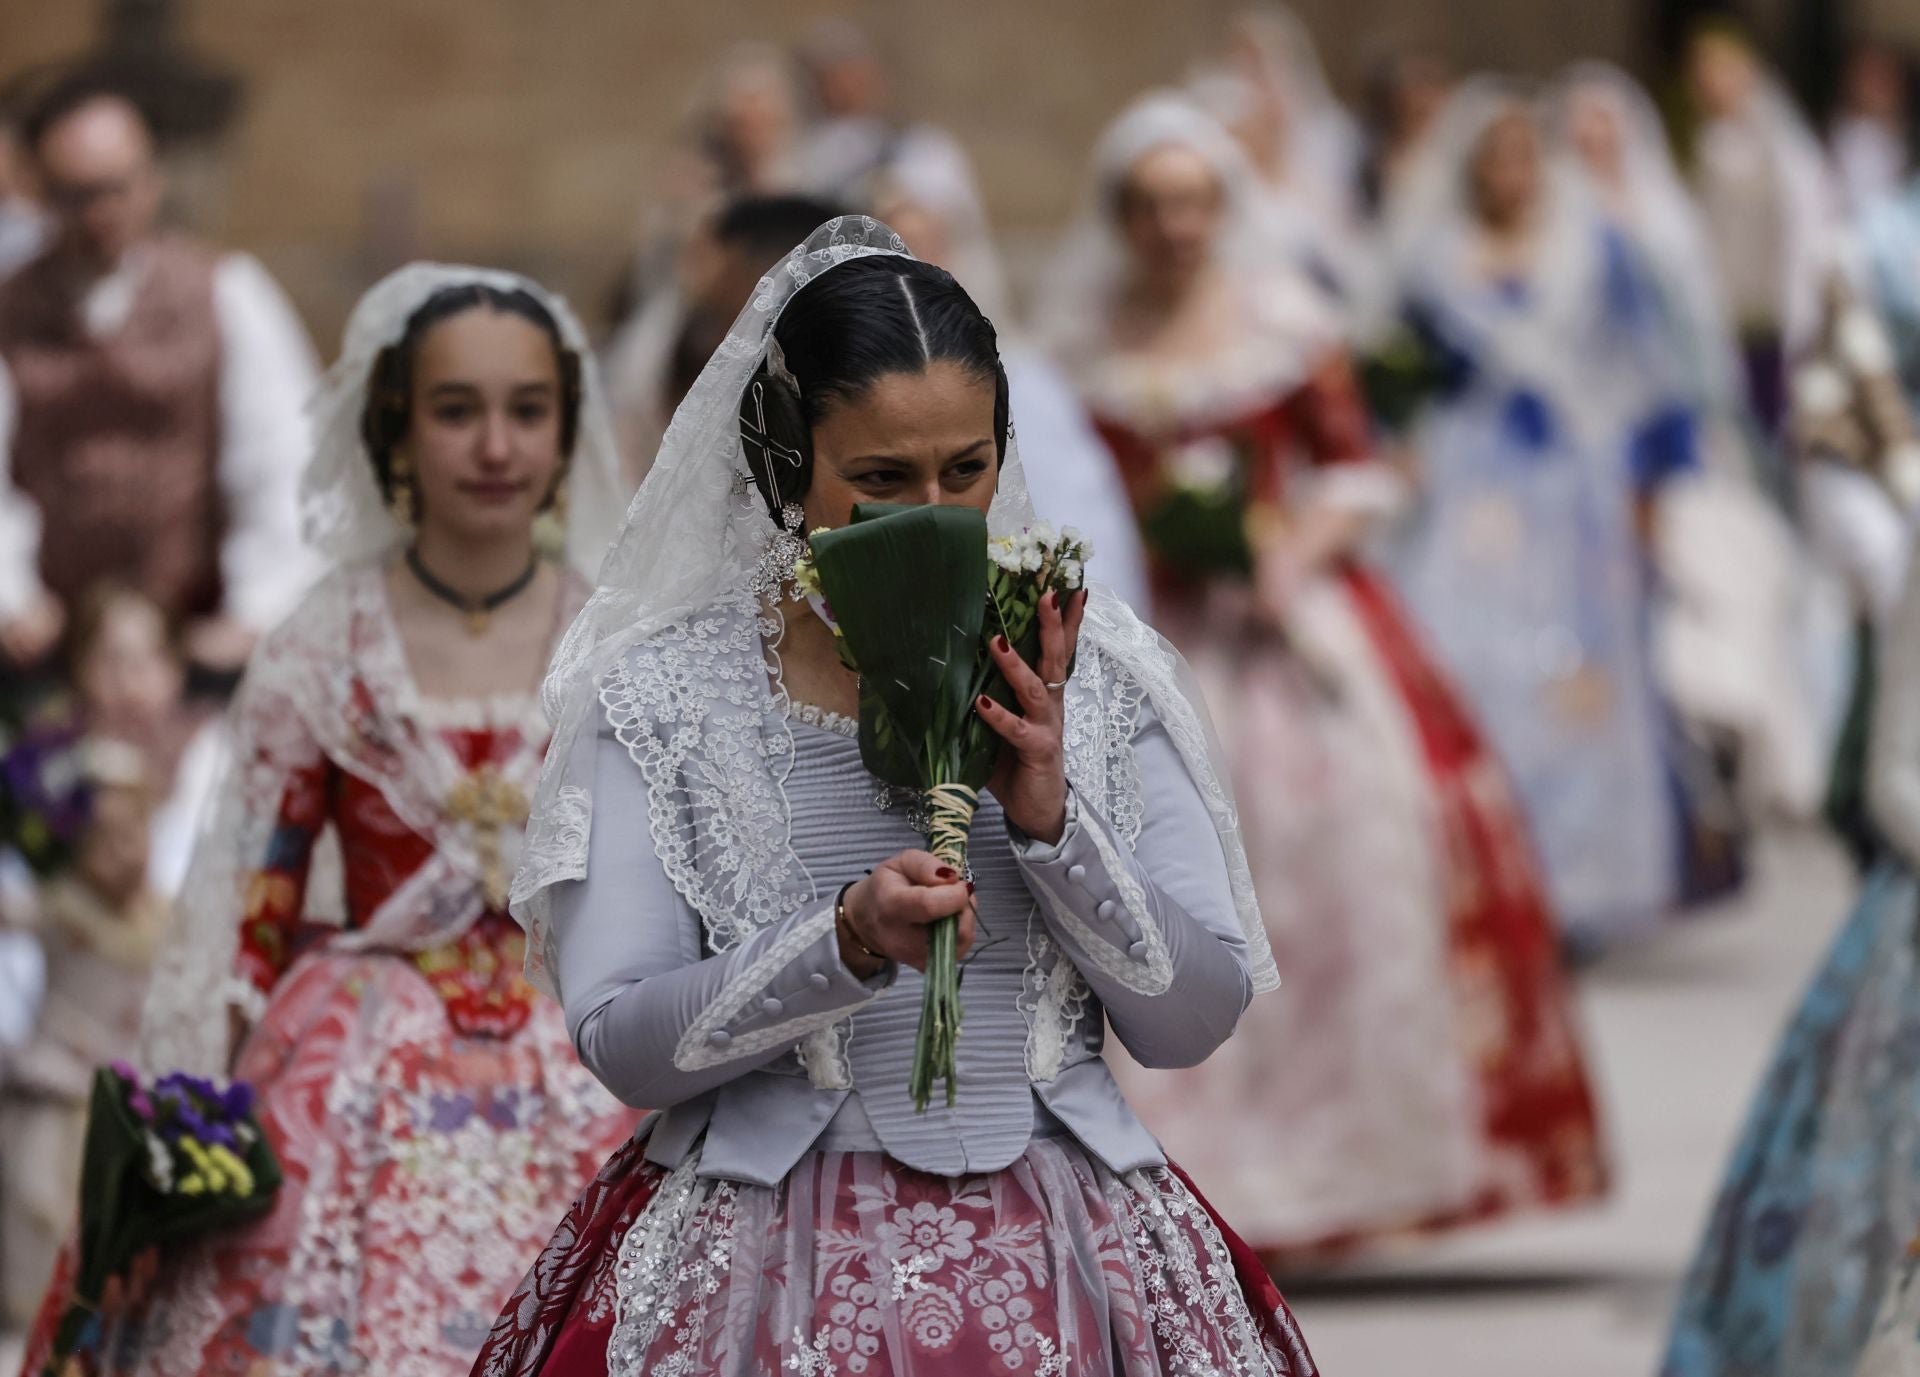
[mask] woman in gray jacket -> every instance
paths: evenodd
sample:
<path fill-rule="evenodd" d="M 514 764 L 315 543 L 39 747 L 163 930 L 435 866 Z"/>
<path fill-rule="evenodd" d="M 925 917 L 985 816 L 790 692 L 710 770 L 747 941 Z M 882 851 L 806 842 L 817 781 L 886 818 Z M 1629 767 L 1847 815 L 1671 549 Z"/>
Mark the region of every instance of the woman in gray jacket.
<path fill-rule="evenodd" d="M 844 524 L 857 501 L 971 504 L 1002 534 L 1032 522 L 992 326 L 946 272 L 912 260 L 884 224 L 856 218 L 828 222 L 767 278 L 679 411 L 592 600 L 563 646 L 547 690 L 559 723 L 514 893 L 529 930 L 529 972 L 561 998 L 581 1057 L 626 1102 L 660 1109 L 584 1195 L 497 1324 L 476 1373 L 1311 1374 L 1314 1365 L 1277 1291 L 1131 1114 L 1100 1057 L 1107 1025 L 1147 1065 L 1196 1064 L 1228 1037 L 1251 995 L 1276 983 L 1228 796 L 1200 705 L 1182 690 L 1178 657 L 1103 589 L 1042 605 L 1039 665 L 1001 654 L 1022 711 L 979 707 L 1007 744 L 974 826 L 970 876 L 945 869 L 925 850 L 908 808 L 865 772 L 854 735 L 858 680 L 838 663 L 827 628 L 788 582 L 800 531 Z M 916 1113 L 907 1090 L 930 922 L 961 912 L 965 1015 L 954 1104 Z"/>

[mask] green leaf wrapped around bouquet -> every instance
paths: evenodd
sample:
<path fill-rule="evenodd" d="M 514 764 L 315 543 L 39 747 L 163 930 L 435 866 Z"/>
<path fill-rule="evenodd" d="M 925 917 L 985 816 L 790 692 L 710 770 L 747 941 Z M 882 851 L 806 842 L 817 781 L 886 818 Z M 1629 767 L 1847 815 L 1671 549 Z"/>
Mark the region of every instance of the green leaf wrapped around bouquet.
<path fill-rule="evenodd" d="M 985 784 L 985 771 L 972 781 L 959 778 L 958 742 L 972 712 L 987 595 L 986 526 L 982 513 L 970 507 L 860 504 L 847 527 L 813 534 L 812 556 L 836 629 L 861 678 L 860 741 L 865 768 L 887 784 L 923 790 L 945 783 Z"/>
<path fill-rule="evenodd" d="M 1030 665 L 1038 658 L 1038 603 L 1048 590 L 1080 587 L 1087 548 L 1077 537 L 1042 527 L 990 542 L 983 514 L 967 507 L 864 504 L 855 508 L 848 528 L 813 533 L 801 583 L 833 628 L 843 661 L 860 676 L 860 739 L 863 761 L 870 773 L 891 784 L 922 791 L 927 805 L 929 851 L 964 874 L 969 833 L 978 795 L 990 777 L 1003 743 L 974 708 L 982 694 L 1019 710 L 988 648 L 991 638 L 1002 634 Z M 954 1056 L 960 1022 L 956 916 L 933 925 L 910 1093 L 924 1112 L 935 1080 L 944 1080 L 949 1106 L 955 1101 Z"/>
<path fill-rule="evenodd" d="M 72 1292 L 54 1337 L 47 1373 L 57 1373 L 81 1346 L 112 1277 L 125 1277 L 138 1254 L 255 1219 L 271 1209 L 282 1180 L 281 1169 L 254 1116 L 252 1089 L 242 1082 L 222 1088 L 200 1078 L 172 1074 L 145 1085 L 131 1068 L 118 1064 L 96 1070 L 83 1149 L 79 1224 Z"/>

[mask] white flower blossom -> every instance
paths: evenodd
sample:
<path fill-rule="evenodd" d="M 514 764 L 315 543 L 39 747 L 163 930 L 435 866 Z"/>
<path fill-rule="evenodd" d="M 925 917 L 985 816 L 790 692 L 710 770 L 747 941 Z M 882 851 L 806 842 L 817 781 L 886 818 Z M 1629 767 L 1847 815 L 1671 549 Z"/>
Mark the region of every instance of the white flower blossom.
<path fill-rule="evenodd" d="M 1192 441 L 1177 447 L 1169 458 L 1169 477 L 1176 487 L 1206 493 L 1221 491 L 1232 483 L 1238 466 L 1238 458 L 1231 444 L 1223 439 L 1212 437 Z"/>
<path fill-rule="evenodd" d="M 163 1193 L 171 1193 L 174 1183 L 174 1165 L 170 1152 L 158 1135 L 151 1131 L 143 1133 L 144 1144 L 148 1156 L 150 1176 L 158 1189 Z"/>

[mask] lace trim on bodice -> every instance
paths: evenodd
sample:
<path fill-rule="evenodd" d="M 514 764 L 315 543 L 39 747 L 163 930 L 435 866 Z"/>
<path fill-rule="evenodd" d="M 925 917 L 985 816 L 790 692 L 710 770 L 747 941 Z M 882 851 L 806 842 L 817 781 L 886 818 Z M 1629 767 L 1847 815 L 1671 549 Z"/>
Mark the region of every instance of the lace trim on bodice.
<path fill-rule="evenodd" d="M 445 732 L 516 732 L 525 740 L 542 742 L 550 729 L 538 694 L 534 692 L 447 698 L 426 697 L 409 684 L 403 688 L 397 707 L 398 713 L 426 730 Z"/>
<path fill-rule="evenodd" d="M 1299 387 L 1341 338 L 1324 300 L 1311 285 L 1290 276 L 1248 293 L 1239 335 L 1202 354 L 1175 357 L 1110 351 L 1089 356 L 1074 371 L 1081 397 L 1097 415 L 1148 434 L 1228 421 L 1264 410 Z"/>
<path fill-rule="evenodd" d="M 740 594 L 661 631 L 612 666 L 599 684 L 600 697 L 613 731 L 647 781 L 651 797 L 650 824 L 658 855 L 671 882 L 701 917 L 710 949 L 721 953 L 786 916 L 789 897 L 812 897 L 813 881 L 790 847 L 785 778 L 794 754 L 786 715 L 774 712 L 756 605 Z"/>
<path fill-rule="evenodd" d="M 856 718 L 811 704 L 787 698 L 787 714 L 790 720 L 850 738 L 858 738 L 859 723 Z"/>

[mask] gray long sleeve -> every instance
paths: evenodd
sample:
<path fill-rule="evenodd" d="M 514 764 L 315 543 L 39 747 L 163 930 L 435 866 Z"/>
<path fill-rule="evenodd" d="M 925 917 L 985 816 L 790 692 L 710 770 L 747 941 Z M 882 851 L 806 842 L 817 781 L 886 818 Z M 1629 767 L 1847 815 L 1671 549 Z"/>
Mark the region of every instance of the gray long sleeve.
<path fill-rule="evenodd" d="M 1070 796 L 1068 825 L 1059 843 L 1050 847 L 1023 837 L 1010 827 L 1021 872 L 1037 896 L 1050 933 L 1086 978 L 1125 1048 L 1144 1066 L 1169 1068 L 1196 1065 L 1228 1038 L 1253 994 L 1246 943 L 1238 921 L 1224 855 L 1204 803 L 1163 725 L 1149 718 L 1134 743 L 1145 812 L 1141 832 L 1131 850 L 1119 842 L 1109 822 L 1077 792 Z"/>
<path fill-rule="evenodd" d="M 647 783 L 619 740 L 607 729 L 592 741 L 594 815 L 585 880 L 557 885 L 553 899 L 557 978 L 570 1030 L 584 1063 L 624 1102 L 655 1109 L 683 1103 L 769 1064 L 811 1035 L 868 1007 L 893 982 L 892 970 L 863 983 L 840 963 L 831 897 L 803 902 L 784 919 L 718 956 L 703 955 L 700 920 L 666 875 L 652 844 Z M 1158 722 L 1148 718 L 1134 747 L 1145 814 L 1139 839 L 1130 851 L 1086 798 L 1071 793 L 1068 828 L 1055 847 L 1008 832 L 1020 881 L 1036 897 L 1049 933 L 1085 977 L 1125 1045 L 1144 1065 L 1179 1066 L 1202 1061 L 1231 1032 L 1252 993 L 1246 951 L 1216 830 L 1176 749 Z M 987 1046 L 987 1024 L 969 1021 L 977 1046 Z M 992 833 L 976 832 L 976 851 L 991 844 Z"/>
<path fill-rule="evenodd" d="M 703 957 L 699 917 L 676 890 L 657 857 L 649 828 L 649 789 L 624 747 L 604 726 L 593 746 L 595 815 L 588 853 L 588 880 L 557 885 L 553 899 L 558 983 L 571 1035 L 583 1062 L 618 1098 L 635 1107 L 658 1108 L 679 1104 L 775 1060 L 817 1030 L 845 1018 L 891 983 L 891 969 L 867 982 L 856 977 L 840 962 L 832 897 L 806 902 L 787 917 L 720 955 Z"/>

